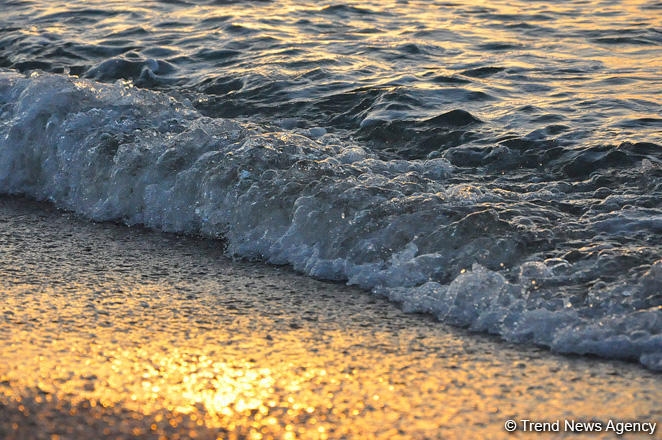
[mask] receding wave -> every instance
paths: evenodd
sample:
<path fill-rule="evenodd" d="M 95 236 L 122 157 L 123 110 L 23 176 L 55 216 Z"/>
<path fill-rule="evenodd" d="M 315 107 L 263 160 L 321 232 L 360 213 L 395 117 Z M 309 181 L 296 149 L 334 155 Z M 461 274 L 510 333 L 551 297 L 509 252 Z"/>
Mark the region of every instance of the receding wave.
<path fill-rule="evenodd" d="M 484 170 L 497 163 L 535 168 L 542 151 L 535 138 L 504 140 L 487 148 L 458 146 L 440 157 L 387 158 L 360 144 L 340 139 L 322 129 L 279 129 L 227 119 L 204 117 L 189 102 L 119 82 L 108 84 L 56 74 L 24 74 L 0 72 L 0 191 L 45 200 L 93 219 L 146 225 L 155 229 L 220 238 L 230 254 L 287 265 L 314 277 L 347 281 L 402 304 L 406 311 L 431 313 L 445 322 L 499 335 L 508 340 L 545 345 L 557 351 L 636 360 L 651 369 L 662 370 L 662 255 L 658 239 L 662 226 L 660 200 L 662 172 L 657 144 L 623 144 L 619 148 L 545 149 L 553 174 L 547 181 L 541 173 L 486 178 Z M 460 108 L 420 123 L 449 127 L 477 125 L 482 121 Z M 141 73 L 145 66 L 119 63 L 116 67 Z M 473 160 L 483 168 L 459 170 Z M 383 130 L 389 127 L 377 124 L 364 130 Z"/>

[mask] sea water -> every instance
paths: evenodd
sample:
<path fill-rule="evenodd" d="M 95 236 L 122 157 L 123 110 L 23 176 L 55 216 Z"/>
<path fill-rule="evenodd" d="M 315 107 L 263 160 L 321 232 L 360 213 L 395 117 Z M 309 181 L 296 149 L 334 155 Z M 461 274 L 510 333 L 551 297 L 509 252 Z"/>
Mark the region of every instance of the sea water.
<path fill-rule="evenodd" d="M 662 370 L 662 3 L 651 1 L 363 1 L 359 2 L 303 1 L 74 1 L 58 4 L 41 0 L 4 0 L 0 22 L 0 192 L 45 200 L 95 220 L 113 221 L 217 239 L 230 255 L 290 266 L 313 277 L 349 282 L 400 303 L 406 311 L 429 313 L 444 322 L 498 335 L 509 341 L 545 345 L 556 351 L 637 360 L 650 369 Z"/>

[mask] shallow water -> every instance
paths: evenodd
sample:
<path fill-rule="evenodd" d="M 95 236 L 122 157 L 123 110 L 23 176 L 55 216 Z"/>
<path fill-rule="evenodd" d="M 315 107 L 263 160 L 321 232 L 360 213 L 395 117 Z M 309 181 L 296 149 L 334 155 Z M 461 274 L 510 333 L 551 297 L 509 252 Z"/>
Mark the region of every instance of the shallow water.
<path fill-rule="evenodd" d="M 382 2 L 378 3 L 222 2 L 70 2 L 64 7 L 36 1 L 8 2 L 0 32 L 0 192 L 29 195 L 99 220 L 113 220 L 224 239 L 230 254 L 288 265 L 315 277 L 345 280 L 401 303 L 405 310 L 430 312 L 443 321 L 501 335 L 507 340 L 542 344 L 559 351 L 638 360 L 651 369 L 662 369 L 662 79 L 662 5 L 654 2 Z"/>

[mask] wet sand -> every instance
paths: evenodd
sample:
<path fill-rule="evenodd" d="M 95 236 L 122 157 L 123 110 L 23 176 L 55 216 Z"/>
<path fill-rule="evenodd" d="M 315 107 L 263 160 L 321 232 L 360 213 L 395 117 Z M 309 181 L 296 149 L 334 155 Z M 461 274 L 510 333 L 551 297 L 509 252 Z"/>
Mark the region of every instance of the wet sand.
<path fill-rule="evenodd" d="M 427 316 L 403 314 L 396 306 L 352 287 L 309 279 L 284 268 L 232 261 L 223 255 L 220 242 L 200 240 L 110 224 L 94 224 L 42 204 L 0 196 L 0 439 L 162 438 L 166 439 L 265 438 L 414 438 L 419 439 L 536 438 L 540 433 L 522 431 L 523 419 L 560 424 L 560 432 L 545 433 L 545 438 L 565 438 L 564 421 L 626 422 L 662 422 L 662 376 L 634 364 L 591 358 L 559 356 L 537 347 L 517 346 L 436 323 Z M 615 433 L 604 431 L 598 434 L 582 434 L 573 438 L 615 438 Z M 629 434 L 624 438 L 660 438 L 661 427 L 653 434 Z M 516 420 L 518 431 L 511 435 L 503 427 L 508 419 Z"/>

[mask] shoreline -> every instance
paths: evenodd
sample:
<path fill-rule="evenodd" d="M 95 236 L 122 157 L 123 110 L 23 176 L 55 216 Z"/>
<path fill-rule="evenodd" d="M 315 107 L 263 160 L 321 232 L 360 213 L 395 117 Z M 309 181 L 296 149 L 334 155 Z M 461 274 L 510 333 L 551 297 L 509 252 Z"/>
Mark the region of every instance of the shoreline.
<path fill-rule="evenodd" d="M 436 322 L 429 316 L 406 314 L 384 299 L 342 284 L 319 281 L 296 274 L 289 268 L 233 261 L 223 255 L 221 243 L 111 224 L 88 222 L 42 203 L 1 195 L 0 199 L 0 289 L 5 299 L 0 307 L 0 415 L 0 437 L 8 439 L 146 438 L 513 438 L 504 428 L 506 420 L 533 421 L 580 420 L 662 422 L 662 376 L 635 363 L 555 354 L 543 348 L 511 344 Z M 625 438 L 660 438 L 661 427 L 653 434 L 625 434 Z M 589 437 L 612 438 L 615 433 L 602 431 Z M 571 434 L 559 431 L 550 438 Z"/>

